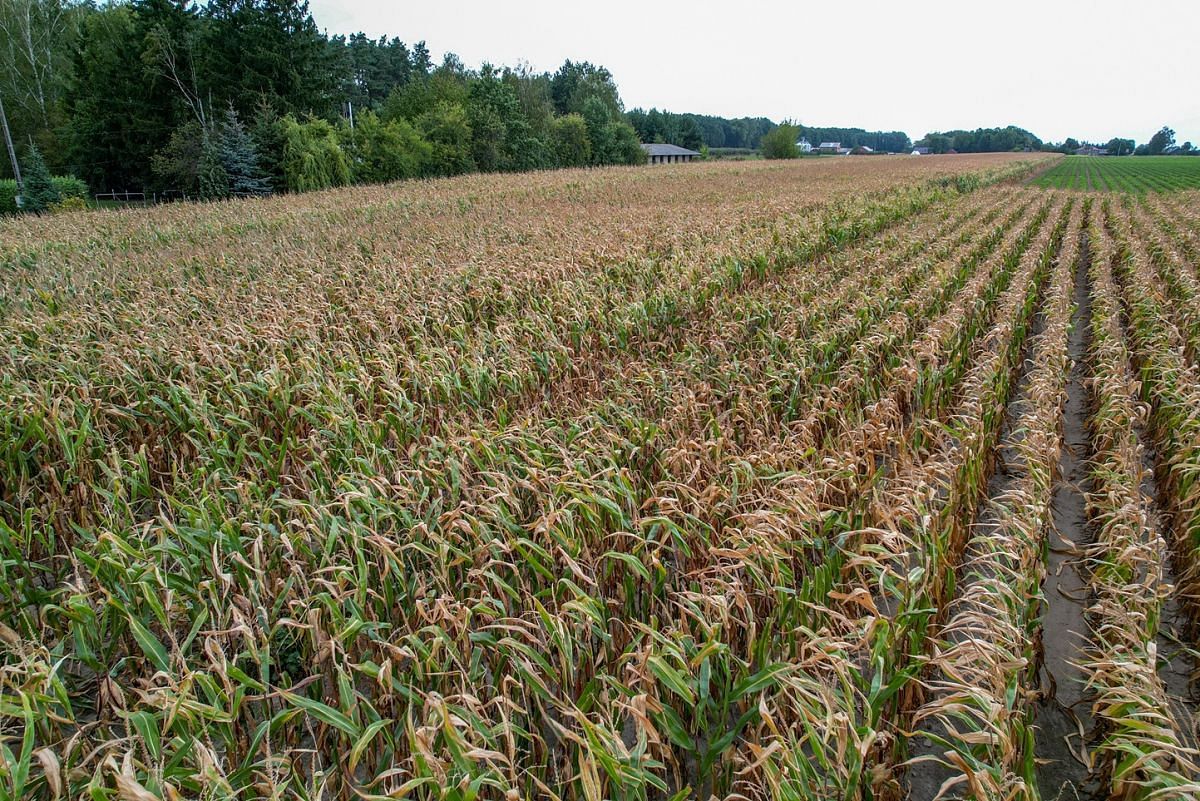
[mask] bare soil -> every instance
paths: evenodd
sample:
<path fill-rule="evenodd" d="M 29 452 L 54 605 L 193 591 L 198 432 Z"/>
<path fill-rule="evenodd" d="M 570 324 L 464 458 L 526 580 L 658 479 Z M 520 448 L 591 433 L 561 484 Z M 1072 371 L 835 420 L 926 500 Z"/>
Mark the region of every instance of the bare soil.
<path fill-rule="evenodd" d="M 1057 799 L 1091 799 L 1099 792 L 1087 763 L 1086 738 L 1092 727 L 1090 704 L 1085 697 L 1085 676 L 1079 668 L 1088 630 L 1085 614 L 1089 599 L 1084 550 L 1090 539 L 1085 496 L 1089 486 L 1087 463 L 1093 453 L 1087 426 L 1090 402 L 1086 381 L 1086 359 L 1091 311 L 1087 276 L 1088 251 L 1085 233 L 1075 277 L 1075 308 L 1068 345 L 1072 365 L 1063 417 L 1063 439 L 1059 457 L 1059 474 L 1052 497 L 1053 530 L 1049 534 L 1046 577 L 1043 586 L 1039 701 L 1035 706 L 1037 776 L 1041 797 L 1050 801 Z"/>

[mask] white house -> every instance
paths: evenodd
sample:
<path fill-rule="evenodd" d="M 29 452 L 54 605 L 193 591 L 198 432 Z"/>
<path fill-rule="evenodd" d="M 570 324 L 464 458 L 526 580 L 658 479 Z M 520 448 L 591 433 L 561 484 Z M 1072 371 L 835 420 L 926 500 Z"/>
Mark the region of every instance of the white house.
<path fill-rule="evenodd" d="M 796 144 L 797 148 L 802 153 L 808 154 L 813 151 L 813 147 L 809 141 L 805 138 L 801 138 Z"/>

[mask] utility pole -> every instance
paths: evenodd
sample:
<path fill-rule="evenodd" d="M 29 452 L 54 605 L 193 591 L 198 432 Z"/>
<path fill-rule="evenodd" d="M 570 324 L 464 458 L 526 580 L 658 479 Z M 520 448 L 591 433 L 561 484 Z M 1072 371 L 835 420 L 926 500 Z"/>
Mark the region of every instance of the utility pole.
<path fill-rule="evenodd" d="M 0 97 L 0 127 L 2 127 L 5 141 L 11 161 L 13 172 L 17 185 L 18 196 L 20 196 L 22 189 L 22 182 L 19 165 L 12 140 L 8 123 L 2 100 Z"/>

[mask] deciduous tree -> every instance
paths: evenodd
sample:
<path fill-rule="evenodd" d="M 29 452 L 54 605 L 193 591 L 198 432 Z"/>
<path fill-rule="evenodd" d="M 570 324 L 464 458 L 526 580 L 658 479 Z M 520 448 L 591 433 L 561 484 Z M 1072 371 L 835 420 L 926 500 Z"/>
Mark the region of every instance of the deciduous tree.
<path fill-rule="evenodd" d="M 1163 153 L 1175 143 L 1175 133 L 1169 126 L 1163 126 L 1159 131 L 1152 136 L 1147 145 L 1147 152 L 1151 155 L 1158 155 Z"/>
<path fill-rule="evenodd" d="M 799 157 L 799 150 L 797 144 L 800 134 L 799 127 L 789 121 L 785 121 L 762 138 L 761 146 L 762 154 L 766 159 L 790 159 Z"/>
<path fill-rule="evenodd" d="M 1133 153 L 1136 145 L 1132 139 L 1119 138 L 1115 137 L 1106 144 L 1106 152 L 1110 155 L 1116 156 L 1129 155 Z"/>
<path fill-rule="evenodd" d="M 353 178 L 357 182 L 384 182 L 422 176 L 429 169 L 432 156 L 432 147 L 409 122 L 401 118 L 385 122 L 371 110 L 359 115 L 353 130 L 346 126 L 342 129 L 344 148 L 349 159 Z"/>
<path fill-rule="evenodd" d="M 568 114 L 555 119 L 551 126 L 551 140 L 557 165 L 564 167 L 580 167 L 588 165 L 591 158 L 591 144 L 586 123 L 580 114 Z"/>

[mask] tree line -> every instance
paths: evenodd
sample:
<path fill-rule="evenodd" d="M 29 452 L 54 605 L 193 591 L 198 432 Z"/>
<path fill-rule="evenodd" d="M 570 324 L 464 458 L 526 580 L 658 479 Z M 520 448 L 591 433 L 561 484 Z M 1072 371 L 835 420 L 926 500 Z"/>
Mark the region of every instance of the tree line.
<path fill-rule="evenodd" d="M 844 147 L 854 148 L 864 146 L 880 152 L 906 152 L 911 144 L 910 136 L 900 131 L 868 131 L 861 128 L 827 127 L 813 127 L 787 121 L 778 124 L 765 117 L 730 119 L 719 117 L 651 110 L 634 109 L 627 114 L 628 118 L 643 141 L 669 143 L 699 151 L 703 148 L 724 148 L 757 149 L 766 147 L 766 137 L 772 134 L 772 152 L 778 149 L 784 139 L 794 135 L 793 144 L 805 137 L 814 147 L 823 142 L 837 141 Z M 778 131 L 781 126 L 788 126 L 786 134 Z"/>
<path fill-rule="evenodd" d="M 1164 126 L 1153 135 L 1148 142 L 1138 145 L 1134 139 L 1115 137 L 1103 144 L 1086 142 L 1069 137 L 1060 144 L 1048 144 L 1042 149 L 1067 154 L 1073 154 L 1082 147 L 1090 145 L 1101 148 L 1108 155 L 1176 155 L 1191 156 L 1200 155 L 1200 150 L 1189 141 L 1185 141 L 1182 145 L 1177 144 L 1175 131 L 1168 126 Z"/>
<path fill-rule="evenodd" d="M 0 53 L 0 93 L 18 149 L 39 151 L 52 172 L 77 174 L 95 190 L 179 190 L 194 196 L 219 197 L 471 172 L 632 163 L 645 160 L 636 131 L 627 119 L 612 74 L 602 66 L 568 60 L 554 73 L 487 65 L 470 70 L 451 54 L 435 65 L 423 41 L 410 46 L 395 37 L 328 36 L 318 28 L 304 0 L 131 0 L 99 6 L 76 0 L 0 0 L 0 31 L 11 44 Z"/>
<path fill-rule="evenodd" d="M 911 140 L 906 133 L 898 131 L 868 131 L 860 128 L 816 127 L 799 125 L 799 134 L 815 148 L 824 142 L 838 142 L 843 147 L 851 148 L 868 147 L 875 151 L 889 153 L 907 152 L 911 146 Z"/>
<path fill-rule="evenodd" d="M 960 153 L 1006 152 L 1012 151 L 1041 150 L 1044 143 L 1036 135 L 1020 127 L 1010 125 L 1003 128 L 980 128 L 972 131 L 964 130 L 955 130 L 943 132 L 930 132 L 917 142 L 915 146 L 928 147 L 931 153 L 941 154 L 953 151 Z"/>
<path fill-rule="evenodd" d="M 776 123 L 764 117 L 723 118 L 717 116 L 670 112 L 653 108 L 648 111 L 637 107 L 628 113 L 627 117 L 644 143 L 668 143 L 699 151 L 705 148 L 757 149 L 763 137 L 777 127 Z"/>

